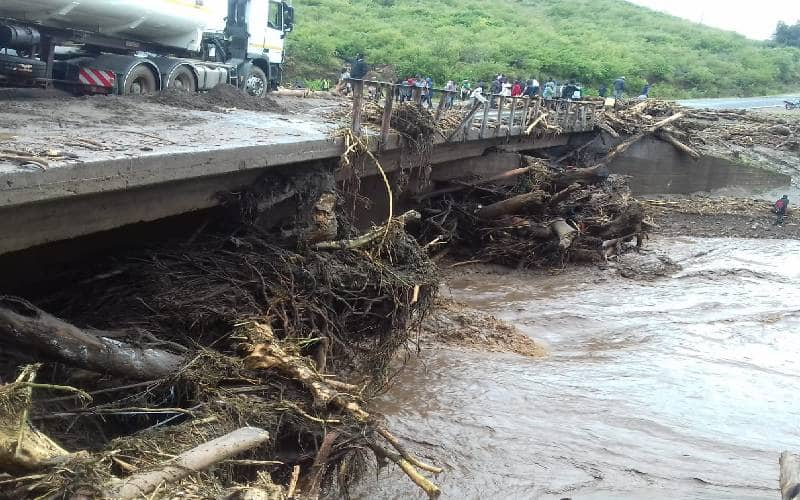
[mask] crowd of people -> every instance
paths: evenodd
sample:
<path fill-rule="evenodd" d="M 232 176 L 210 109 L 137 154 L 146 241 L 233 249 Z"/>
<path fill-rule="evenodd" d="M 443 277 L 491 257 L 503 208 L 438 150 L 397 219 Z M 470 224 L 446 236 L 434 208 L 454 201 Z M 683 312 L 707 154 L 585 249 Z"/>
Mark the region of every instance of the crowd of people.
<path fill-rule="evenodd" d="M 540 97 L 546 100 L 558 99 L 577 100 L 584 98 L 585 92 L 581 84 L 573 80 L 558 82 L 552 78 L 547 80 L 543 85 L 534 77 L 527 79 L 510 78 L 498 73 L 489 84 L 480 80 L 473 82 L 467 79 L 463 80 L 459 86 L 452 80 L 447 81 L 443 89 L 444 108 L 448 108 L 454 105 L 455 100 L 489 103 L 494 109 L 499 105 L 500 97 Z M 393 99 L 397 102 L 404 102 L 418 99 L 424 106 L 432 107 L 435 90 L 433 77 L 417 74 L 400 78 L 395 82 Z M 363 79 L 368 72 L 368 66 L 362 54 L 357 54 L 350 67 L 343 68 L 335 91 L 346 96 L 352 91 L 351 79 Z M 611 96 L 605 82 L 598 87 L 598 95 L 603 98 L 610 97 L 617 99 L 624 98 L 626 91 L 626 78 L 622 75 L 611 83 Z M 639 99 L 647 99 L 652 85 L 647 81 L 638 96 Z M 381 90 L 370 87 L 370 95 L 378 99 Z"/>

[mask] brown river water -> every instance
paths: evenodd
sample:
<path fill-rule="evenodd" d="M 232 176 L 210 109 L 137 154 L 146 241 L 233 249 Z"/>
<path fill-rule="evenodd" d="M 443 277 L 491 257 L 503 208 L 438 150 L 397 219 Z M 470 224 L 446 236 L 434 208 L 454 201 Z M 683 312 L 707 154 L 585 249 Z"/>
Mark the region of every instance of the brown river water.
<path fill-rule="evenodd" d="M 380 404 L 392 427 L 418 454 L 446 468 L 436 479 L 447 499 L 777 499 L 778 454 L 784 449 L 800 450 L 800 376 L 797 370 L 800 348 L 800 240 L 678 239 L 653 242 L 683 267 L 675 275 L 649 282 L 621 278 L 612 269 L 572 268 L 558 274 L 481 271 L 466 272 L 450 282 L 444 294 L 510 322 L 548 347 L 549 355 L 539 358 L 445 348 L 425 350 L 411 361 Z M 363 484 L 359 499 L 409 499 L 425 497 L 397 469 L 386 468 Z"/>

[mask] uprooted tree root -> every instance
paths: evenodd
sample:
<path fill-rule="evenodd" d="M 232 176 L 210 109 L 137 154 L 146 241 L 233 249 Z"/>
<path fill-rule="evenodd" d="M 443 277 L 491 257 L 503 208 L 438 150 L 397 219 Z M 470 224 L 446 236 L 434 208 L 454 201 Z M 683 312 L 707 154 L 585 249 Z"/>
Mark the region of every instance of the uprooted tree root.
<path fill-rule="evenodd" d="M 603 164 L 588 168 L 563 170 L 552 168 L 543 160 L 526 156 L 527 166 L 510 172 L 518 177 L 515 184 L 475 183 L 445 188 L 423 196 L 429 200 L 424 212 L 422 237 L 425 241 L 450 242 L 449 252 L 470 262 L 490 262 L 521 267 L 560 266 L 569 261 L 598 262 L 622 251 L 625 243 L 634 240 L 640 245 L 647 232 L 642 206 L 633 198 L 623 177 L 611 175 Z"/>
<path fill-rule="evenodd" d="M 369 400 L 385 387 L 393 354 L 405 345 L 431 305 L 438 286 L 436 268 L 397 220 L 368 237 L 296 250 L 268 243 L 256 230 L 242 229 L 231 235 L 205 235 L 191 244 L 135 255 L 93 271 L 66 290 L 36 299 L 49 313 L 24 300 L 5 296 L 0 303 L 0 326 L 5 332 L 0 347 L 12 362 L 4 365 L 4 378 L 33 360 L 47 363 L 23 368 L 15 381 L 0 388 L 0 459 L 6 474 L 0 474 L 0 498 L 120 497 L 119 491 L 137 491 L 148 498 L 203 497 L 235 498 L 249 487 L 283 498 L 289 492 L 309 498 L 338 487 L 344 492 L 364 468 L 368 454 L 396 464 L 432 498 L 440 491 L 424 474 L 441 472 L 413 456 L 369 409 Z M 179 361 L 168 374 L 130 368 L 145 353 Z M 230 450 L 230 436 L 250 436 L 249 445 Z M 41 344 L 43 331 L 52 338 L 50 346 Z M 74 352 L 78 341 L 84 342 L 79 353 Z"/>

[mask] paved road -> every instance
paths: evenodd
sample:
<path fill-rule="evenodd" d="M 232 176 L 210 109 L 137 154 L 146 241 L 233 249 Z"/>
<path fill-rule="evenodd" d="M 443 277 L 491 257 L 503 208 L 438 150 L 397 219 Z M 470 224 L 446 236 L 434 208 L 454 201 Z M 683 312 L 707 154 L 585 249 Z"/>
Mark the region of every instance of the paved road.
<path fill-rule="evenodd" d="M 695 108 L 730 109 L 750 109 L 759 108 L 780 107 L 784 106 L 784 99 L 791 98 L 798 98 L 799 96 L 784 95 L 780 96 L 771 96 L 743 98 L 734 98 L 694 99 L 683 100 L 677 101 L 682 105 Z"/>

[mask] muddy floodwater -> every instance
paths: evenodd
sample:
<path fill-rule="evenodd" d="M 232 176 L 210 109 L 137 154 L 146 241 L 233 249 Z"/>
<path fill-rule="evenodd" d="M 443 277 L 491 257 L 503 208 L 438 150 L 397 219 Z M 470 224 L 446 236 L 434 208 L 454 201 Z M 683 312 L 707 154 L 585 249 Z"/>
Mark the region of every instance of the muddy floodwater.
<path fill-rule="evenodd" d="M 621 278 L 612 270 L 573 268 L 559 274 L 531 274 L 477 270 L 450 281 L 452 297 L 513 323 L 548 347 L 549 355 L 541 358 L 450 349 L 427 350 L 410 364 L 380 405 L 399 435 L 420 437 L 413 447 L 422 456 L 434 458 L 447 470 L 437 479 L 447 499 L 764 499 L 777 498 L 778 453 L 785 448 L 800 451 L 800 264 L 800 240 L 679 239 L 654 242 L 683 267 L 676 275 L 651 282 Z M 397 470 L 384 470 L 361 491 L 359 498 L 405 499 L 423 497 Z"/>

